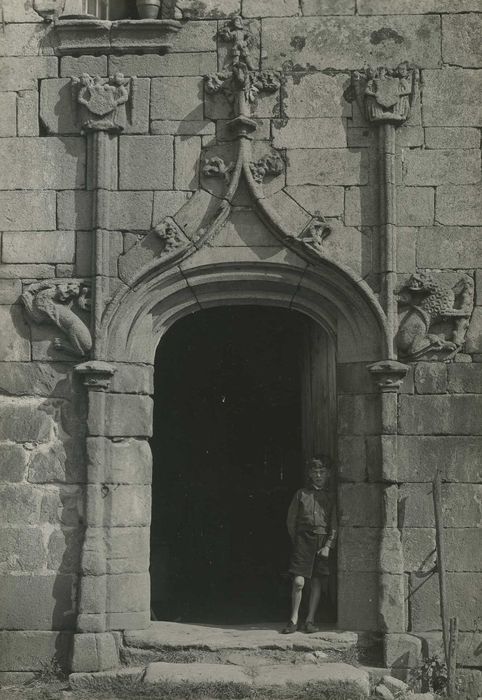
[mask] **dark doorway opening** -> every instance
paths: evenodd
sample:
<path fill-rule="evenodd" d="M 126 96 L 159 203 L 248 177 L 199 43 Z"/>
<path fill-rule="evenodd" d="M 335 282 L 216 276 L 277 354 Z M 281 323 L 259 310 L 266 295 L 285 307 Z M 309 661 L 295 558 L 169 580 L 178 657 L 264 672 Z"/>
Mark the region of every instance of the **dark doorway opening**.
<path fill-rule="evenodd" d="M 288 503 L 303 481 L 302 372 L 307 320 L 303 315 L 280 308 L 250 307 L 220 307 L 202 311 L 176 322 L 161 341 L 156 354 L 154 427 L 152 440 L 153 470 L 151 545 L 151 602 L 156 619 L 217 624 L 237 624 L 286 619 L 291 581 L 288 575 L 290 544 L 285 525 Z"/>

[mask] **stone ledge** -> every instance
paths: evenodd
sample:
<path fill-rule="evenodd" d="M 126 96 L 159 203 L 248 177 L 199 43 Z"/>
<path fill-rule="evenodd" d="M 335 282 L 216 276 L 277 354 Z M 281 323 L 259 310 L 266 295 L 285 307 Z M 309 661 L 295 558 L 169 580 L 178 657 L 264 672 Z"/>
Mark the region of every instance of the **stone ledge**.
<path fill-rule="evenodd" d="M 55 53 L 60 56 L 67 55 L 95 55 L 133 53 L 151 53 L 164 54 L 170 50 L 171 45 L 167 40 L 169 34 L 177 33 L 181 27 L 180 23 L 174 20 L 131 20 L 109 21 L 90 19 L 60 19 L 55 22 L 55 36 L 56 40 Z"/>

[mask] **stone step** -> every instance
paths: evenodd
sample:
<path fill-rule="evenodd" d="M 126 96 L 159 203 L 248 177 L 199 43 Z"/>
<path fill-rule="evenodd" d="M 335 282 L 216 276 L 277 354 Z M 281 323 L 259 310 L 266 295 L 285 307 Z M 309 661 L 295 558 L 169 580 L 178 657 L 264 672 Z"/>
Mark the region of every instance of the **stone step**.
<path fill-rule="evenodd" d="M 342 663 L 326 663 L 322 664 L 242 666 L 222 664 L 194 663 L 171 663 L 157 662 L 148 665 L 146 669 L 127 669 L 91 674 L 83 673 L 71 674 L 70 681 L 73 691 L 110 693 L 120 689 L 125 693 L 142 696 L 151 691 L 159 696 L 176 697 L 177 690 L 181 696 L 219 698 L 239 698 L 262 697 L 262 693 L 271 698 L 282 699 L 323 696 L 328 694 L 348 700 L 357 700 L 369 696 L 370 690 L 369 674 L 364 670 Z"/>

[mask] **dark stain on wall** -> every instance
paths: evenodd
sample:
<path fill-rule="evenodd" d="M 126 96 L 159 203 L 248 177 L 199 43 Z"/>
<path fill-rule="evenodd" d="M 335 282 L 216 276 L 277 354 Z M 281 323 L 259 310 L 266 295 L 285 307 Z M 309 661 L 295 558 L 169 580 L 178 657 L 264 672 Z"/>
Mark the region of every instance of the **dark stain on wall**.
<path fill-rule="evenodd" d="M 370 43 L 374 45 L 378 45 L 384 41 L 391 40 L 398 44 L 404 43 L 405 40 L 404 37 L 391 28 L 385 27 L 378 30 L 372 32 L 370 36 Z"/>
<path fill-rule="evenodd" d="M 306 43 L 306 37 L 300 36 L 295 36 L 290 40 L 290 45 L 297 50 L 301 50 L 305 47 Z"/>

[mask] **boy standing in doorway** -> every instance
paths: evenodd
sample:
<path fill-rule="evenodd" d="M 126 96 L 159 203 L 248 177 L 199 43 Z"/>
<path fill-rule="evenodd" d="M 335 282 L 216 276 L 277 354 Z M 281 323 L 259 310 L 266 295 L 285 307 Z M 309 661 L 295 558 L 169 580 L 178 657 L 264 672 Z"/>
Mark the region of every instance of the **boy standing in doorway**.
<path fill-rule="evenodd" d="M 308 614 L 303 628 L 305 632 L 311 633 L 319 631 L 314 621 L 322 590 L 327 591 L 328 585 L 330 551 L 334 547 L 336 536 L 336 498 L 332 482 L 332 473 L 330 460 L 325 456 L 309 459 L 307 466 L 307 486 L 296 492 L 288 511 L 287 525 L 293 548 L 289 572 L 293 575 L 291 616 L 288 623 L 282 631 L 283 634 L 290 634 L 298 630 L 298 616 L 305 579 L 311 579 L 311 587 Z"/>

